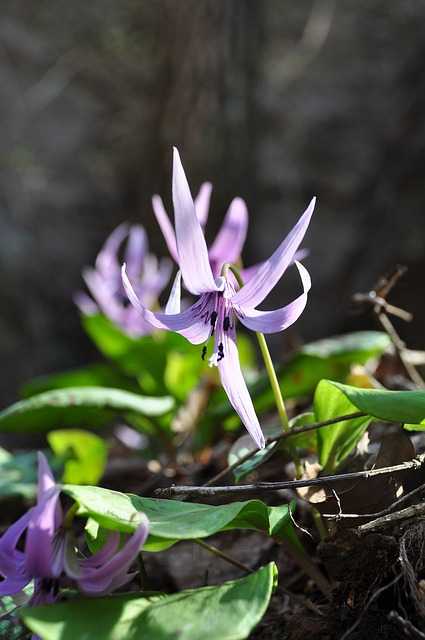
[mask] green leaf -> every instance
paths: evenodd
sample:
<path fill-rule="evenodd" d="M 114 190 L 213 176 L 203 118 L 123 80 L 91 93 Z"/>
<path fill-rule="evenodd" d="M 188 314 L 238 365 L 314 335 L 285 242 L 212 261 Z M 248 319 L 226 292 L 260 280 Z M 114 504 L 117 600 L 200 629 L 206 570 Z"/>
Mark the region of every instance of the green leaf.
<path fill-rule="evenodd" d="M 154 551 L 164 549 L 183 539 L 204 538 L 224 530 L 240 528 L 246 528 L 258 530 L 273 535 L 282 529 L 290 519 L 288 505 L 282 505 L 278 507 L 269 507 L 260 501 L 254 500 L 243 502 L 236 502 L 225 505 L 210 505 L 130 496 L 134 506 L 148 517 L 150 525 L 150 533 L 144 549 Z"/>
<path fill-rule="evenodd" d="M 51 374 L 35 378 L 25 382 L 20 388 L 21 397 L 25 398 L 51 390 L 74 387 L 106 387 L 117 388 L 135 393 L 140 393 L 140 387 L 136 381 L 116 370 L 108 363 L 94 363 L 83 368 Z"/>
<path fill-rule="evenodd" d="M 331 473 L 354 448 L 371 421 L 371 417 L 367 416 L 335 423 L 317 430 L 318 454 L 318 461 L 324 467 L 325 473 Z M 358 412 L 358 410 L 339 389 L 339 385 L 330 381 L 322 380 L 317 387 L 314 397 L 314 411 L 317 422 L 333 419 L 345 415 Z"/>
<path fill-rule="evenodd" d="M 139 522 L 138 510 L 133 506 L 132 501 L 129 496 L 120 492 L 108 489 L 90 486 L 67 484 L 62 487 L 62 491 L 73 498 L 79 507 L 77 514 L 83 517 L 91 518 L 107 529 L 117 530 L 130 533 L 136 529 Z"/>
<path fill-rule="evenodd" d="M 260 451 L 252 440 L 251 436 L 245 434 L 237 439 L 230 449 L 228 456 L 228 465 L 232 465 L 247 454 L 255 449 L 257 453 L 234 469 L 233 472 L 236 482 L 239 482 L 241 479 L 268 460 L 274 453 L 278 446 L 276 442 L 268 445 Z M 277 427 L 272 430 L 265 431 L 264 434 L 267 437 L 281 433 L 281 427 Z"/>
<path fill-rule="evenodd" d="M 146 550 L 157 551 L 168 547 L 183 539 L 204 538 L 223 530 L 241 528 L 247 528 L 263 531 L 270 535 L 274 535 L 282 530 L 290 520 L 288 504 L 270 508 L 258 499 L 218 506 L 142 497 L 134 495 L 126 495 L 102 488 L 71 485 L 64 485 L 63 490 L 79 504 L 78 515 L 92 518 L 106 528 L 118 528 L 124 531 L 134 530 L 138 523 L 137 512 L 143 512 L 149 519 L 149 537 L 144 547 Z"/>
<path fill-rule="evenodd" d="M 327 381 L 328 384 L 332 385 L 344 395 L 355 409 L 383 421 L 398 423 L 405 423 L 411 425 L 422 425 L 425 429 L 425 391 L 420 390 L 416 391 L 395 391 L 376 389 L 367 389 L 359 388 L 331 381 Z"/>
<path fill-rule="evenodd" d="M 108 446 L 105 440 L 94 434 L 80 429 L 74 429 L 60 430 L 58 429 L 47 434 L 47 439 L 51 448 L 57 456 L 63 459 L 65 463 L 62 478 L 62 482 L 78 484 L 97 484 L 101 478 L 103 474 L 107 460 L 108 450 Z"/>
<path fill-rule="evenodd" d="M 169 393 L 164 382 L 164 375 L 167 365 L 167 358 L 169 351 L 175 349 L 180 350 L 184 353 L 195 353 L 197 359 L 201 361 L 199 347 L 192 345 L 181 335 L 165 331 L 158 331 L 151 335 L 138 338 L 132 338 L 125 334 L 108 319 L 101 314 L 94 316 L 83 316 L 82 320 L 84 328 L 104 356 L 112 361 L 126 374 L 137 378 L 144 393 L 156 395 L 162 395 Z"/>
<path fill-rule="evenodd" d="M 16 450 L 13 454 L 0 447 L 0 499 L 3 500 L 8 497 L 20 495 L 30 500 L 36 499 L 37 491 L 37 452 L 33 450 L 22 452 Z"/>
<path fill-rule="evenodd" d="M 43 393 L 18 402 L 0 412 L 0 430 L 36 432 L 45 431 L 60 426 L 102 426 L 110 422 L 115 416 L 135 413 L 150 416 L 162 415 L 170 410 L 174 403 L 172 397 L 146 397 L 118 389 L 98 387 L 77 387 L 65 389 L 59 389 Z"/>
<path fill-rule="evenodd" d="M 9 640 L 30 640 L 31 636 L 29 631 L 23 627 L 22 623 L 18 616 L 20 611 L 18 603 L 21 604 L 33 595 L 33 582 L 18 593 L 11 596 L 3 596 L 0 600 L 0 637 Z"/>
<path fill-rule="evenodd" d="M 106 598 L 75 598 L 69 601 L 53 605 L 20 610 L 20 615 L 28 627 L 45 640 L 74 640 L 81 638 L 88 640 L 159 640 L 196 640 L 242 640 L 248 637 L 254 627 L 259 623 L 265 612 L 272 593 L 275 566 L 271 563 L 255 573 L 238 580 L 227 582 L 222 585 L 184 591 L 172 595 L 144 598 L 137 595 L 119 595 Z"/>

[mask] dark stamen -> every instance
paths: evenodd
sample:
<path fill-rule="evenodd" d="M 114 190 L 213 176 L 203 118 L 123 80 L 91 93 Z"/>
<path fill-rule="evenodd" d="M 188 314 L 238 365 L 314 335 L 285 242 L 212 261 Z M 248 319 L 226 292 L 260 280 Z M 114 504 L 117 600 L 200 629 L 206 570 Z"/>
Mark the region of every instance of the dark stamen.
<path fill-rule="evenodd" d="M 229 316 L 227 316 L 224 318 L 223 325 L 223 329 L 224 331 L 228 331 L 230 326 L 230 320 Z"/>
<path fill-rule="evenodd" d="M 207 348 L 204 344 L 202 351 L 202 360 L 205 360 L 206 352 L 207 352 Z"/>
<path fill-rule="evenodd" d="M 224 348 L 222 343 L 221 342 L 218 346 L 218 351 L 217 362 L 224 358 Z"/>
<path fill-rule="evenodd" d="M 210 321 L 212 327 L 215 327 L 216 322 L 217 318 L 217 314 L 218 315 L 216 311 L 211 312 Z"/>

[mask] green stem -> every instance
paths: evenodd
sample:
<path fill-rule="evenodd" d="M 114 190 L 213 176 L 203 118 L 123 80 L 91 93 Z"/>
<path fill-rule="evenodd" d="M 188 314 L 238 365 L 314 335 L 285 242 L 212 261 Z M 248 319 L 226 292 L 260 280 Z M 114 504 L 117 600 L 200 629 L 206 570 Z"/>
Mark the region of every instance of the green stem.
<path fill-rule="evenodd" d="M 270 354 L 264 335 L 258 331 L 256 334 L 269 378 L 282 426 L 284 431 L 288 431 L 290 428 L 286 411 L 278 380 L 276 374 Z M 295 446 L 294 446 L 290 440 L 287 445 L 296 468 L 297 477 L 301 478 L 303 471 L 299 456 Z"/>
<path fill-rule="evenodd" d="M 241 563 L 235 559 L 229 556 L 218 549 L 210 545 L 204 541 L 197 538 L 191 539 L 200 546 L 212 553 L 216 556 L 222 559 L 236 567 L 248 573 L 255 573 L 255 571 L 249 567 Z"/>

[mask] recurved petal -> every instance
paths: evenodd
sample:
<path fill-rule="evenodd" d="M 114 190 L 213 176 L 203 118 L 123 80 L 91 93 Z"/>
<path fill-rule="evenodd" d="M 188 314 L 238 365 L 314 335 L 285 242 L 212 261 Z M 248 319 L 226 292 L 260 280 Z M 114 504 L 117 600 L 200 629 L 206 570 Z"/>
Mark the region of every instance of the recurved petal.
<path fill-rule="evenodd" d="M 24 585 L 28 583 L 31 577 L 26 578 L 25 566 L 24 565 L 25 554 L 16 548 L 20 539 L 28 525 L 28 523 L 33 516 L 34 507 L 26 512 L 22 517 L 9 527 L 0 539 L 0 574 L 5 577 L 10 577 L 11 581 L 15 579 L 17 580 L 21 579 L 26 581 Z"/>
<path fill-rule="evenodd" d="M 78 580 L 78 585 L 81 592 L 88 594 L 95 594 L 100 595 L 111 590 L 111 587 L 116 588 L 119 584 L 123 584 L 132 577 L 127 575 L 130 567 L 135 560 L 147 537 L 149 529 L 147 517 L 143 517 L 138 528 L 136 530 L 118 553 L 112 555 L 112 545 L 109 552 L 111 556 L 108 558 L 104 555 L 100 564 L 94 568 L 92 560 L 89 567 L 84 560 L 79 561 L 79 565 L 83 572 L 84 576 Z"/>
<path fill-rule="evenodd" d="M 171 256 L 178 265 L 178 257 L 175 233 L 167 213 L 164 207 L 162 199 L 159 195 L 154 195 L 152 199 L 152 204 L 154 212 Z"/>
<path fill-rule="evenodd" d="M 234 328 L 226 332 L 223 332 L 223 350 L 224 356 L 217 364 L 221 381 L 231 403 L 238 415 L 259 449 L 263 449 L 265 445 L 265 441 L 254 407 L 243 377 L 240 366 L 236 341 L 236 332 Z"/>
<path fill-rule="evenodd" d="M 246 238 L 248 225 L 248 212 L 245 202 L 240 198 L 235 198 L 231 203 L 222 225 L 209 251 L 210 261 L 223 264 L 226 262 L 234 263 L 240 258 L 243 246 Z"/>
<path fill-rule="evenodd" d="M 311 286 L 311 280 L 308 272 L 302 264 L 295 262 L 301 276 L 303 287 L 303 293 L 297 298 L 286 306 L 272 311 L 262 311 L 254 309 L 246 309 L 242 307 L 236 308 L 235 310 L 241 322 L 248 328 L 254 331 L 268 334 L 278 332 L 285 329 L 294 323 L 299 317 L 305 308 L 307 301 L 307 294 Z"/>
<path fill-rule="evenodd" d="M 129 280 L 126 274 L 125 265 L 123 265 L 122 274 L 123 282 L 128 298 L 133 305 L 145 319 L 156 328 L 177 332 L 184 336 L 194 344 L 199 344 L 206 341 L 209 336 L 211 327 L 200 314 L 199 309 L 200 301 L 179 313 L 173 314 L 158 312 L 153 312 L 149 310 L 139 301 Z"/>
<path fill-rule="evenodd" d="M 245 308 L 253 308 L 262 302 L 275 285 L 293 259 L 294 255 L 306 232 L 315 206 L 315 198 L 313 198 L 309 206 L 297 223 L 285 239 L 268 260 L 262 263 L 258 270 L 254 273 L 249 281 L 237 292 L 233 298 L 233 303 Z"/>
<path fill-rule="evenodd" d="M 210 266 L 207 247 L 205 240 L 197 215 L 186 177 L 177 149 L 174 149 L 173 164 L 173 200 L 175 216 L 175 226 L 178 257 L 178 262 L 186 288 L 195 295 L 200 295 L 204 293 L 218 290 Z"/>
<path fill-rule="evenodd" d="M 128 223 L 122 223 L 109 235 L 96 259 L 96 268 L 101 272 L 104 277 L 112 277 L 119 271 L 120 265 L 118 258 L 119 247 L 128 234 L 129 228 Z"/>

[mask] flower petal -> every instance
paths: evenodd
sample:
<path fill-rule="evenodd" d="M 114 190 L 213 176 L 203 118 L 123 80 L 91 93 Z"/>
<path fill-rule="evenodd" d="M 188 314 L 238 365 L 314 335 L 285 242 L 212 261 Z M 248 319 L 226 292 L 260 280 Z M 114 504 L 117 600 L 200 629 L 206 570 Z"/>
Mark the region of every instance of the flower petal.
<path fill-rule="evenodd" d="M 107 278 L 111 277 L 115 277 L 120 266 L 117 257 L 118 251 L 121 244 L 129 232 L 129 227 L 128 223 L 122 223 L 109 235 L 96 259 L 96 269 L 101 272 L 103 277 Z"/>
<path fill-rule="evenodd" d="M 236 331 L 234 327 L 232 329 L 223 333 L 223 350 L 224 356 L 217 364 L 221 381 L 231 403 L 238 415 L 259 449 L 263 449 L 265 445 L 265 440 L 247 388 L 241 371 L 236 342 Z"/>
<path fill-rule="evenodd" d="M 233 298 L 233 303 L 246 308 L 254 308 L 265 298 L 275 285 L 293 259 L 294 255 L 306 232 L 313 212 L 316 198 L 313 198 L 309 206 L 297 223 L 285 239 L 268 260 L 262 263 L 258 270 L 254 273 L 250 280 L 237 292 Z"/>
<path fill-rule="evenodd" d="M 208 300 L 204 300 L 209 294 L 204 295 L 192 306 L 176 314 L 170 314 L 159 312 L 153 312 L 146 308 L 138 299 L 131 284 L 128 279 L 125 269 L 125 265 L 123 265 L 122 273 L 123 283 L 128 297 L 130 301 L 143 317 L 156 328 L 177 332 L 184 336 L 194 344 L 200 344 L 206 341 L 210 334 L 211 327 L 206 319 L 208 308 Z"/>
<path fill-rule="evenodd" d="M 42 498 L 46 492 L 56 485 L 56 482 L 52 471 L 49 465 L 46 457 L 43 453 L 39 451 L 38 454 L 38 501 Z"/>
<path fill-rule="evenodd" d="M 176 275 L 165 309 L 166 315 L 172 315 L 180 313 L 181 307 L 181 271 L 179 270 Z"/>
<path fill-rule="evenodd" d="M 148 248 L 148 243 L 145 229 L 140 225 L 133 225 L 130 230 L 128 237 L 127 245 L 125 251 L 125 260 L 130 274 L 139 275 L 142 269 L 145 258 Z M 115 275 L 116 275 L 120 272 L 117 268 Z"/>
<path fill-rule="evenodd" d="M 240 307 L 235 309 L 240 321 L 248 328 L 254 331 L 264 333 L 274 333 L 285 329 L 294 323 L 302 313 L 307 303 L 307 293 L 311 287 L 311 280 L 308 272 L 302 264 L 296 262 L 302 281 L 304 291 L 300 296 L 283 308 L 271 311 L 262 311 L 254 309 L 247 309 Z"/>
<path fill-rule="evenodd" d="M 110 591 L 112 586 L 115 588 L 132 578 L 128 574 L 129 568 L 135 560 L 147 537 L 149 529 L 148 519 L 141 513 L 141 521 L 139 526 L 119 552 L 108 558 L 103 553 L 101 565 L 93 569 L 93 558 L 90 565 L 86 565 L 84 559 L 79 561 L 79 566 L 83 571 L 84 577 L 77 580 L 79 589 L 83 593 L 101 595 Z M 109 552 L 112 553 L 112 545 Z"/>
<path fill-rule="evenodd" d="M 178 257 L 175 233 L 160 196 L 155 194 L 152 198 L 152 204 L 154 212 L 171 256 L 177 264 L 178 262 Z"/>
<path fill-rule="evenodd" d="M 194 202 L 198 220 L 203 230 L 204 230 L 208 219 L 209 210 L 211 194 L 212 190 L 212 184 L 208 182 L 202 184 L 198 194 L 196 197 Z"/>
<path fill-rule="evenodd" d="M 186 177 L 177 149 L 174 149 L 173 164 L 173 199 L 175 215 L 175 226 L 178 257 L 178 263 L 182 272 L 183 281 L 188 290 L 195 295 L 218 290 L 210 266 L 206 242 L 198 219 Z"/>
<path fill-rule="evenodd" d="M 55 534 L 58 528 L 57 521 L 58 517 L 60 486 L 55 486 L 47 491 L 34 509 L 28 524 L 25 548 L 25 564 L 27 572 L 33 577 L 48 578 L 54 578 L 59 577 L 61 570 L 61 562 L 58 563 L 53 551 Z"/>
<path fill-rule="evenodd" d="M 16 580 L 26 580 L 24 586 L 30 581 L 31 577 L 26 578 L 27 574 L 25 570 L 25 553 L 15 548 L 28 525 L 28 523 L 33 516 L 35 506 L 26 512 L 21 518 L 9 527 L 0 539 L 0 574 L 5 577 L 10 577 L 11 581 Z"/>
<path fill-rule="evenodd" d="M 240 257 L 247 233 L 248 223 L 248 212 L 245 202 L 240 198 L 235 198 L 231 203 L 222 225 L 209 251 L 210 262 L 218 265 L 218 271 L 225 262 L 235 263 Z"/>

